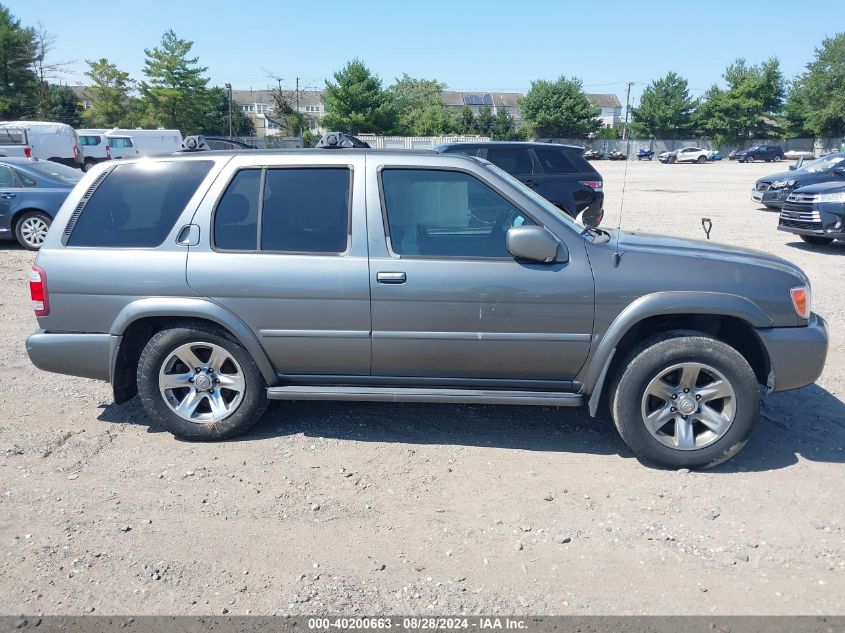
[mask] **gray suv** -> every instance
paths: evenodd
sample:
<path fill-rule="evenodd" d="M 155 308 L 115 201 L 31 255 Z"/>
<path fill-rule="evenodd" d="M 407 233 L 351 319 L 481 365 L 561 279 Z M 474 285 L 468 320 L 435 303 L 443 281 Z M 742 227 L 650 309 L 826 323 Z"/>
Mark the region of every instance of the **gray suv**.
<path fill-rule="evenodd" d="M 30 287 L 40 329 L 27 339 L 28 356 L 40 369 L 110 381 L 118 404 L 138 394 L 151 418 L 179 437 L 200 440 L 227 438 L 248 430 L 261 416 L 269 400 L 334 400 L 474 403 L 588 407 L 593 417 L 605 396 L 620 434 L 642 460 L 672 467 L 708 467 L 731 457 L 745 444 L 757 420 L 760 388 L 778 392 L 812 383 L 822 372 L 827 348 L 826 324 L 810 310 L 809 280 L 796 266 L 771 255 L 710 243 L 584 227 L 515 178 L 481 158 L 427 152 L 317 149 L 280 151 L 210 152 L 99 164 L 83 178 L 58 213 L 32 269 Z"/>

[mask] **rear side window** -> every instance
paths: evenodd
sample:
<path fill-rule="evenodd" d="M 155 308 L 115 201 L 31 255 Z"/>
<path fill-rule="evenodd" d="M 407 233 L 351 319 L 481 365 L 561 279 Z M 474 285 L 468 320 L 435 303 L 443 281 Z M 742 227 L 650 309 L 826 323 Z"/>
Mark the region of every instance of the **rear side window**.
<path fill-rule="evenodd" d="M 530 149 L 504 148 L 491 148 L 487 150 L 487 160 L 491 162 L 510 174 L 517 175 L 529 175 L 534 173 L 534 167 Z"/>
<path fill-rule="evenodd" d="M 115 137 L 109 138 L 109 143 L 110 147 L 115 148 L 120 148 L 133 147 L 133 144 L 131 138 Z"/>
<path fill-rule="evenodd" d="M 23 187 L 31 188 L 33 187 L 37 187 L 37 182 L 32 177 L 25 173 L 21 171 L 15 170 L 15 174 L 16 174 Z"/>
<path fill-rule="evenodd" d="M 344 252 L 347 248 L 349 228 L 350 171 L 345 168 L 316 168 L 312 169 L 267 169 L 266 176 L 262 222 L 261 250 L 273 251 L 323 253 L 327 254 Z"/>
<path fill-rule="evenodd" d="M 579 170 L 567 156 L 563 150 L 556 149 L 536 148 L 535 152 L 538 158 L 543 171 L 548 174 L 568 174 L 577 173 Z"/>
<path fill-rule="evenodd" d="M 346 168 L 270 168 L 265 171 L 263 197 L 261 193 L 261 169 L 239 170 L 220 200 L 214 217 L 214 241 L 216 249 L 235 250 L 308 253 L 317 254 L 338 254 L 347 250 L 349 229 L 350 170 Z"/>
<path fill-rule="evenodd" d="M 9 188 L 13 188 L 17 187 L 16 179 L 14 175 L 12 169 L 6 166 L 0 165 L 0 187 Z"/>
<path fill-rule="evenodd" d="M 160 246 L 169 233 L 188 202 L 213 165 L 213 161 L 155 161 L 157 162 L 117 165 L 94 192 L 74 224 L 67 242 L 67 246 L 148 247 Z"/>
<path fill-rule="evenodd" d="M 477 156 L 478 154 L 479 148 L 475 147 L 469 147 L 455 146 L 453 147 L 449 147 L 443 152 L 446 153 L 457 154 L 471 156 Z"/>
<path fill-rule="evenodd" d="M 79 135 L 79 144 L 82 146 L 95 146 L 100 144 L 101 140 L 101 136 L 91 135 Z"/>

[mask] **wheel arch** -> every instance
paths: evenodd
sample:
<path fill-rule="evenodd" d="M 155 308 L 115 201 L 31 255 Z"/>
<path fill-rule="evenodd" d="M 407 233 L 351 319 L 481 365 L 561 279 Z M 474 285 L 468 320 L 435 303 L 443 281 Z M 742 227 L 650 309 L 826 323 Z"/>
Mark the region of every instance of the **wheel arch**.
<path fill-rule="evenodd" d="M 154 334 L 163 329 L 183 324 L 202 322 L 222 328 L 250 353 L 268 385 L 272 386 L 278 382 L 278 377 L 264 349 L 251 329 L 233 314 L 221 306 L 206 299 L 162 298 L 145 298 L 130 303 L 118 314 L 109 332 L 115 339 L 109 373 L 116 403 L 130 400 L 137 392 L 136 377 L 137 365 L 142 349 Z"/>
<path fill-rule="evenodd" d="M 664 332 L 680 329 L 697 331 L 717 338 L 737 349 L 750 364 L 759 383 L 769 388 L 774 384 L 768 352 L 754 329 L 772 326 L 771 319 L 753 302 L 743 297 L 721 293 L 666 292 L 647 295 L 638 299 L 628 306 L 615 318 L 598 344 L 592 358 L 585 367 L 582 380 L 582 393 L 590 395 L 589 406 L 590 415 L 595 417 L 606 383 L 611 380 L 628 353 L 641 341 Z"/>

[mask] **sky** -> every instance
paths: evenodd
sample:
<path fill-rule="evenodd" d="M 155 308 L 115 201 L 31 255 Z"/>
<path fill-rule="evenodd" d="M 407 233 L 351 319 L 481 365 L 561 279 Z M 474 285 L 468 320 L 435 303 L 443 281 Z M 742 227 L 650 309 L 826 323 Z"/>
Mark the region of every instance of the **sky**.
<path fill-rule="evenodd" d="M 692 96 L 700 96 L 711 84 L 720 82 L 725 66 L 739 56 L 753 64 L 776 55 L 787 79 L 800 73 L 824 38 L 845 29 L 845 0 L 712 0 L 708 2 L 687 0 L 604 0 L 600 2 L 464 0 L 327 0 L 290 2 L 285 0 L 147 0 L 128 2 L 124 0 L 0 0 L 26 25 L 42 24 L 56 39 L 52 60 L 69 62 L 60 80 L 69 84 L 85 83 L 85 60 L 105 57 L 141 80 L 145 48 L 154 48 L 167 28 L 194 42 L 194 50 L 213 85 L 232 84 L 235 89 L 262 89 L 274 82 L 268 75 L 281 76 L 286 87 L 292 87 L 299 76 L 301 88 L 323 88 L 325 80 L 354 56 L 360 58 L 388 85 L 403 72 L 417 78 L 435 78 L 456 91 L 528 91 L 532 80 L 574 76 L 581 79 L 587 92 L 617 94 L 624 105 L 627 82 L 635 82 L 631 92 L 633 106 L 647 83 L 673 70 L 688 78 Z"/>

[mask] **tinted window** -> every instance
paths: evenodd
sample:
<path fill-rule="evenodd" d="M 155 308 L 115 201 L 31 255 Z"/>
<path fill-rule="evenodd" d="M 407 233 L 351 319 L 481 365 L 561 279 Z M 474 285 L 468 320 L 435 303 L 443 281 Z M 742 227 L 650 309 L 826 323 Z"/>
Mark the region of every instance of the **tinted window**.
<path fill-rule="evenodd" d="M 262 232 L 261 249 L 274 251 L 320 253 L 340 253 L 347 250 L 349 218 L 350 170 L 343 168 L 292 168 L 288 169 L 268 169 L 266 173 L 262 219 Z"/>
<path fill-rule="evenodd" d="M 109 146 L 113 148 L 120 148 L 133 147 L 131 139 L 127 138 L 109 137 Z"/>
<path fill-rule="evenodd" d="M 533 167 L 533 163 L 530 150 L 526 149 L 506 148 L 488 148 L 486 159 L 498 166 L 508 173 L 521 175 L 534 173 Z"/>
<path fill-rule="evenodd" d="M 467 147 L 458 146 L 447 148 L 444 153 L 449 153 L 465 155 L 472 156 L 477 156 L 478 154 L 479 148 L 473 147 Z"/>
<path fill-rule="evenodd" d="M 79 170 L 57 163 L 50 161 L 34 161 L 26 165 L 28 169 L 48 178 L 62 182 L 72 184 L 78 182 L 84 174 Z"/>
<path fill-rule="evenodd" d="M 8 188 L 12 188 L 17 186 L 17 185 L 12 169 L 6 166 L 0 164 L 0 187 Z"/>
<path fill-rule="evenodd" d="M 95 146 L 99 144 L 101 140 L 99 136 L 91 135 L 79 135 L 79 144 L 82 146 Z"/>
<path fill-rule="evenodd" d="M 211 161 L 161 161 L 157 162 L 117 165 L 95 191 L 79 217 L 68 240 L 69 246 L 148 247 L 158 246 L 162 243 L 213 164 Z"/>
<path fill-rule="evenodd" d="M 22 186 L 30 188 L 33 187 L 37 187 L 37 182 L 32 177 L 25 173 L 15 169 L 15 173 Z"/>
<path fill-rule="evenodd" d="M 471 175 L 459 172 L 430 170 L 400 169 L 386 169 L 381 173 L 385 207 L 392 250 L 399 255 L 419 256 L 479 258 L 512 258 L 506 248 L 506 235 L 509 227 L 533 223 L 517 208 L 489 187 Z"/>
<path fill-rule="evenodd" d="M 536 148 L 535 152 L 538 158 L 543 171 L 548 174 L 569 174 L 578 172 L 578 170 L 565 154 L 563 150 L 540 148 Z"/>
<path fill-rule="evenodd" d="M 261 173 L 261 169 L 251 169 L 238 171 L 226 190 L 216 209 L 214 224 L 214 241 L 217 248 L 233 250 L 257 250 L 257 225 L 259 193 Z"/>

